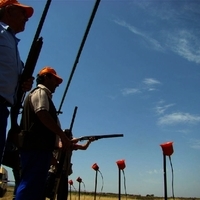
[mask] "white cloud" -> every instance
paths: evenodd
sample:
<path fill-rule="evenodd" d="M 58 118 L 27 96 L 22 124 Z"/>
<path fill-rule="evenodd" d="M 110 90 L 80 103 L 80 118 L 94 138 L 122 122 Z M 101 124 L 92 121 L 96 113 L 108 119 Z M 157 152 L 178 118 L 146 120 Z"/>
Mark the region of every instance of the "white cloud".
<path fill-rule="evenodd" d="M 166 4 L 161 10 L 155 9 L 155 12 L 153 11 L 155 7 L 147 4 L 144 8 L 148 10 L 150 6 L 151 10 L 151 16 L 153 19 L 151 22 L 153 27 L 158 20 L 167 21 L 169 22 L 169 29 L 164 28 L 159 31 L 152 30 L 148 30 L 148 33 L 144 31 L 145 27 L 140 29 L 130 24 L 125 21 L 117 19 L 113 21 L 119 25 L 127 29 L 132 33 L 139 36 L 142 40 L 146 42 L 145 45 L 155 50 L 162 52 L 169 50 L 189 61 L 194 62 L 198 64 L 200 63 L 200 45 L 199 32 L 192 27 L 187 24 L 187 20 L 184 20 L 183 17 L 187 18 L 197 12 L 198 9 L 193 5 L 189 4 L 190 8 L 186 6 L 181 8 L 183 10 L 179 10 L 179 13 L 175 12 L 173 8 L 170 4 Z M 194 17 L 189 19 L 194 23 L 198 23 Z M 170 28 L 177 24 L 180 24 L 180 27 Z M 189 9 L 190 15 L 185 16 L 185 14 Z M 173 18 L 173 22 L 169 21 Z M 152 15 L 153 12 L 157 15 Z M 183 16 L 182 21 L 180 16 Z M 154 35 L 154 38 L 151 36 Z"/>
<path fill-rule="evenodd" d="M 158 80 L 151 78 L 147 78 L 143 80 L 143 83 L 146 85 L 144 86 L 148 88 L 143 88 L 146 89 L 150 92 L 157 90 L 155 87 L 157 85 L 161 84 Z"/>
<path fill-rule="evenodd" d="M 151 78 L 148 78 L 144 79 L 143 83 L 145 84 L 145 88 L 144 85 L 138 88 L 125 88 L 121 90 L 122 94 L 122 95 L 126 96 L 128 95 L 141 93 L 145 91 L 155 91 L 156 89 L 155 90 L 155 85 L 161 84 L 160 82 L 155 79 Z"/>
<path fill-rule="evenodd" d="M 171 113 L 173 114 L 166 115 L 162 117 L 159 118 L 158 123 L 158 124 L 163 125 L 173 125 L 182 123 L 183 125 L 183 123 L 192 124 L 199 123 L 200 121 L 200 116 L 192 115 L 188 113 Z"/>
<path fill-rule="evenodd" d="M 170 50 L 174 52 L 188 60 L 193 62 L 200 63 L 200 42 L 199 37 L 196 36 L 187 30 L 182 30 L 169 34 L 171 33 L 166 34 L 168 35 L 167 45 Z"/>
<path fill-rule="evenodd" d="M 140 93 L 140 90 L 135 88 L 126 88 L 122 90 L 122 93 L 124 96 L 132 94 Z"/>
<path fill-rule="evenodd" d="M 148 78 L 144 79 L 143 83 L 147 84 L 145 85 L 150 85 L 150 86 L 158 84 L 162 84 L 160 82 L 155 79 L 151 78 Z"/>
<path fill-rule="evenodd" d="M 115 23 L 121 26 L 126 28 L 134 34 L 135 34 L 143 38 L 147 43 L 148 45 L 149 43 L 149 46 L 155 50 L 159 51 L 163 51 L 164 50 L 160 43 L 156 40 L 157 39 L 152 38 L 145 33 L 141 31 L 135 27 L 122 20 L 114 20 Z"/>
<path fill-rule="evenodd" d="M 148 91 L 155 91 L 157 89 L 153 88 L 149 88 Z"/>
<path fill-rule="evenodd" d="M 167 109 L 174 106 L 176 104 L 167 104 L 169 105 L 160 106 L 156 106 L 155 111 L 156 109 L 156 113 L 160 115 L 160 114 L 164 114 Z"/>

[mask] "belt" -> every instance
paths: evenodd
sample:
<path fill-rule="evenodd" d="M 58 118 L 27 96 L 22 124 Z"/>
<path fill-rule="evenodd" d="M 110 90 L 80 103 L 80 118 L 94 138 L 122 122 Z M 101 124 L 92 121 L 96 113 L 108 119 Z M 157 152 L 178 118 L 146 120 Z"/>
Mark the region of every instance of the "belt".
<path fill-rule="evenodd" d="M 0 95 L 0 104 L 3 104 L 7 106 L 7 107 L 11 107 L 11 105 L 5 98 Z"/>

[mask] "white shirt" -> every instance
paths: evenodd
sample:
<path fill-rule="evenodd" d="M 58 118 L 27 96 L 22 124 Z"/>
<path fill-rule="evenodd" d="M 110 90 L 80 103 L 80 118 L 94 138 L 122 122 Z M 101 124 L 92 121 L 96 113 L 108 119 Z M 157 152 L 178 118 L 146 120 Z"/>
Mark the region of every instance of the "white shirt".
<path fill-rule="evenodd" d="M 41 84 L 39 84 L 38 87 L 38 89 L 34 90 L 30 95 L 30 100 L 33 107 L 35 113 L 39 112 L 37 111 L 45 110 L 49 111 L 49 102 L 48 98 L 52 99 L 52 94 L 50 90 L 48 88 Z"/>
<path fill-rule="evenodd" d="M 34 112 L 37 113 L 38 111 L 45 110 L 49 111 L 49 102 L 48 98 L 52 99 L 52 94 L 50 90 L 48 88 L 41 84 L 38 84 L 38 89 L 34 90 L 30 95 L 30 100 L 33 107 Z M 58 146 L 59 146 L 59 136 L 56 135 L 56 140 L 55 145 Z M 60 128 L 61 126 L 59 119 L 57 117 L 57 123 Z"/>

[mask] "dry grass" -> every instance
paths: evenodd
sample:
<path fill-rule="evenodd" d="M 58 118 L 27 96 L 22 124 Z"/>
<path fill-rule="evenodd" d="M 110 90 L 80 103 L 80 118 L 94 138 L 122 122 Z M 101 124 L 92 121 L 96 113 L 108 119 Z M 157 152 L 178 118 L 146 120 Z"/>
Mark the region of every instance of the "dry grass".
<path fill-rule="evenodd" d="M 12 200 L 13 196 L 13 187 L 8 187 L 7 191 L 2 199 L 1 197 L 0 200 Z M 93 200 L 94 198 L 94 196 L 90 195 L 81 194 L 80 199 L 81 200 Z M 98 199 L 105 200 L 113 200 L 118 198 L 110 197 L 101 197 L 101 198 L 98 196 L 96 196 L 96 200 L 100 200 Z M 79 198 L 78 194 L 72 194 L 70 199 L 70 197 L 67 199 L 71 200 L 69 199 L 74 200 L 79 200 Z M 46 200 L 49 200 L 47 197 Z"/>
<path fill-rule="evenodd" d="M 8 187 L 7 191 L 2 199 L 1 197 L 0 200 L 12 200 L 13 196 L 13 187 Z M 80 199 L 81 200 L 93 200 L 94 198 L 94 196 L 90 195 L 81 194 Z M 111 197 L 104 197 L 106 198 L 102 197 L 101 198 L 98 196 L 96 196 L 96 200 L 100 200 L 98 199 L 105 200 L 112 200 L 117 198 Z M 79 198 L 78 194 L 72 194 L 71 196 L 71 200 L 79 200 Z M 49 200 L 47 197 L 46 200 Z M 70 196 L 68 199 L 70 200 Z"/>
<path fill-rule="evenodd" d="M 122 195 L 121 195 L 120 199 L 123 200 L 164 200 L 164 198 L 162 197 L 148 197 L 138 196 L 128 195 L 127 197 Z M 84 193 L 80 195 L 80 199 L 79 199 L 79 195 L 77 193 L 73 194 L 72 192 L 71 197 L 69 196 L 68 200 L 90 200 L 94 200 L 94 195 L 92 194 L 86 194 Z M 107 194 L 101 194 L 101 196 L 96 195 L 96 200 L 115 200 L 119 199 L 118 195 L 116 194 L 109 194 L 105 193 Z M 2 199 L 1 197 L 0 200 L 12 200 L 13 194 L 13 187 L 8 187 L 7 191 Z M 176 198 L 174 199 L 177 200 L 200 200 L 200 198 Z M 167 199 L 170 200 L 175 200 L 171 198 L 170 198 Z M 47 197 L 46 200 L 49 200 Z"/>

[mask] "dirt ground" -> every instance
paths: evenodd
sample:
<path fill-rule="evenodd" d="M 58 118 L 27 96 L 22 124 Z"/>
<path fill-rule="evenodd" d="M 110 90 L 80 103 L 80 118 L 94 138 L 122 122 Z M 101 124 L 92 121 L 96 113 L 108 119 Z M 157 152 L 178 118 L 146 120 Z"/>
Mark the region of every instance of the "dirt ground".
<path fill-rule="evenodd" d="M 164 200 L 164 198 L 162 197 L 146 197 L 140 196 L 135 197 L 135 196 L 128 195 L 126 198 L 126 196 L 122 196 L 120 199 L 122 200 Z M 94 195 L 90 193 L 91 194 L 81 194 L 80 197 L 80 199 L 78 194 L 72 194 L 71 197 L 67 198 L 70 200 L 92 200 L 94 199 Z M 115 200 L 119 199 L 117 194 L 115 195 L 111 194 L 111 195 L 106 193 L 106 194 L 98 196 L 97 194 L 96 199 L 101 200 Z M 0 200 L 12 200 L 13 196 L 13 191 L 14 187 L 10 186 L 7 188 L 7 192 L 5 194 Z M 174 198 L 168 198 L 168 200 L 200 200 L 200 198 L 178 198 L 172 199 Z M 47 197 L 46 200 L 49 200 Z"/>

